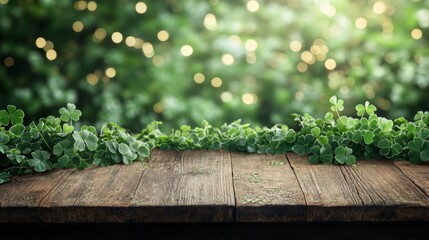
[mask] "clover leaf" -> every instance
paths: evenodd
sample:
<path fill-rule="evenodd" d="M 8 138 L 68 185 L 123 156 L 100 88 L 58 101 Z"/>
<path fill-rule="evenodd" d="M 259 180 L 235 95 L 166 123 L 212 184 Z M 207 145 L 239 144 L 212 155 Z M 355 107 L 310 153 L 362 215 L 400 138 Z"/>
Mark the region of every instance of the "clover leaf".
<path fill-rule="evenodd" d="M 408 154 L 411 162 L 414 163 L 419 163 L 429 161 L 429 141 L 425 140 L 420 137 L 416 137 L 411 141 L 409 142 L 408 146 L 409 150 Z"/>
<path fill-rule="evenodd" d="M 399 154 L 402 152 L 402 145 L 398 144 L 400 143 L 395 143 L 390 141 L 387 139 L 383 139 L 378 142 L 377 147 L 381 148 L 380 149 L 379 154 L 380 152 L 380 155 L 390 158 Z"/>
<path fill-rule="evenodd" d="M 17 125 L 13 125 L 9 130 L 12 134 L 18 137 L 21 137 L 23 134 L 25 130 L 25 129 L 24 125 L 20 124 L 15 124 Z"/>
<path fill-rule="evenodd" d="M 357 143 L 361 143 L 359 142 L 361 141 L 363 136 L 362 137 L 362 132 L 359 130 L 354 131 L 356 132 L 352 132 L 351 141 L 357 144 Z"/>
<path fill-rule="evenodd" d="M 7 156 L 7 158 L 19 164 L 20 163 L 26 158 L 25 156 L 21 154 L 22 152 L 18 149 L 14 148 L 9 150 L 6 156 Z"/>
<path fill-rule="evenodd" d="M 340 116 L 339 112 L 344 110 L 344 101 L 340 99 L 339 98 L 339 101 L 335 95 L 333 96 L 329 99 L 329 101 L 332 105 L 331 106 L 331 110 L 336 112 L 338 117 L 340 117 Z"/>
<path fill-rule="evenodd" d="M 77 150 L 81 152 L 85 150 L 85 146 L 90 151 L 95 151 L 97 147 L 98 139 L 98 137 L 94 134 L 87 130 L 83 130 L 82 132 L 74 132 L 72 136 L 75 141 L 74 146 Z"/>
<path fill-rule="evenodd" d="M 0 144 L 6 144 L 8 143 L 10 139 L 9 135 L 3 132 L 0 132 Z"/>
<path fill-rule="evenodd" d="M 34 170 L 37 172 L 42 172 L 53 169 L 52 168 L 52 162 L 49 161 L 50 157 L 50 156 L 49 152 L 42 150 L 38 150 L 36 151 L 31 153 L 31 156 L 34 158 L 28 160 L 28 164 L 32 167 L 34 167 Z"/>
<path fill-rule="evenodd" d="M 372 131 L 366 130 L 364 130 L 363 133 L 362 138 L 363 136 L 364 142 L 367 146 L 368 145 L 372 143 L 373 141 L 373 139 L 375 135 Z"/>
<path fill-rule="evenodd" d="M 10 139 L 9 135 L 3 132 L 0 132 L 0 153 L 7 153 L 5 152 L 9 150 L 9 149 L 8 145 L 7 145 Z"/>
<path fill-rule="evenodd" d="M 321 147 L 316 145 L 317 146 L 313 146 L 310 150 L 312 154 L 312 155 L 309 156 L 308 161 L 312 164 L 316 164 L 320 162 L 325 163 L 323 164 L 328 164 L 332 163 L 333 157 L 332 152 L 331 154 L 331 149 L 330 145 L 326 145 Z"/>
<path fill-rule="evenodd" d="M 3 126 L 8 126 L 9 124 L 10 118 L 10 114 L 5 110 L 0 110 L 0 126 L 5 125 Z"/>
<path fill-rule="evenodd" d="M 393 125 L 393 121 L 391 120 L 389 120 L 385 118 L 379 118 L 378 121 L 378 127 L 384 132 L 388 132 L 392 131 Z"/>
<path fill-rule="evenodd" d="M 125 143 L 120 143 L 118 147 L 118 150 L 119 152 L 122 156 L 122 162 L 127 165 L 131 164 L 137 157 L 137 155 L 132 152 L 128 145 L 124 144 Z"/>
<path fill-rule="evenodd" d="M 69 156 L 63 155 L 65 156 L 60 157 L 57 161 L 57 162 L 53 164 L 53 167 L 58 169 L 65 168 L 72 168 L 76 167 L 75 165 Z"/>
<path fill-rule="evenodd" d="M 59 142 L 54 146 L 53 150 L 53 154 L 57 156 L 68 155 L 66 156 L 72 157 L 74 154 L 74 150 L 71 145 L 70 141 L 66 140 L 64 140 Z"/>
<path fill-rule="evenodd" d="M 82 113 L 80 110 L 76 109 L 76 107 L 74 104 L 70 103 L 68 103 L 67 106 L 67 108 L 63 107 L 59 110 L 60 115 L 60 119 L 65 122 L 71 121 L 78 121 Z"/>
<path fill-rule="evenodd" d="M 12 125 L 18 124 L 22 124 L 23 122 L 24 114 L 23 110 L 19 109 L 15 109 L 17 108 L 13 105 L 8 105 L 7 107 L 7 111 L 5 110 L 1 110 L 0 113 L 0 126 L 5 125 L 3 126 L 7 126 L 9 125 L 9 121 Z"/>
<path fill-rule="evenodd" d="M 315 128 L 311 129 L 311 133 L 315 138 L 316 136 L 316 138 L 320 135 L 321 131 L 319 127 L 313 127 Z"/>
<path fill-rule="evenodd" d="M 10 173 L 6 172 L 0 172 L 0 184 L 2 184 L 10 181 L 11 179 L 10 180 L 11 176 Z"/>
<path fill-rule="evenodd" d="M 351 148 L 344 146 L 338 146 L 335 150 L 335 159 L 338 163 L 343 164 L 351 165 L 355 164 L 356 160 L 356 157 L 352 155 L 353 151 Z"/>
<path fill-rule="evenodd" d="M 297 140 L 297 144 L 292 147 L 292 150 L 296 153 L 300 155 L 302 155 L 306 154 L 310 152 L 310 149 L 313 145 L 315 139 L 313 135 L 308 134 L 304 136 L 303 135 L 299 136 Z"/>
<path fill-rule="evenodd" d="M 357 115 L 361 117 L 363 117 L 365 114 L 365 112 L 369 115 L 375 114 L 374 113 L 377 109 L 374 105 L 370 104 L 367 100 L 365 103 L 365 105 L 359 104 L 356 107 Z"/>

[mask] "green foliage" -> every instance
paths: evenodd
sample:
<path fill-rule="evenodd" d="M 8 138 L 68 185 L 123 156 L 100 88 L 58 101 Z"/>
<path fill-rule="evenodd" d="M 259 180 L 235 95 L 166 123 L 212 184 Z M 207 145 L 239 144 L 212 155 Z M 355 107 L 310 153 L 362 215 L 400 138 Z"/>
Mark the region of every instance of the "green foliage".
<path fill-rule="evenodd" d="M 19 174 L 48 171 L 55 168 L 72 168 L 83 169 L 91 165 L 104 166 L 117 163 L 130 164 L 137 160 L 143 160 L 149 156 L 153 148 L 168 150 L 216 150 L 221 149 L 262 154 L 283 154 L 289 152 L 308 156 L 309 163 L 339 164 L 354 165 L 358 159 L 385 158 L 395 160 L 406 159 L 413 163 L 429 162 L 429 131 L 427 123 L 429 112 L 417 112 L 414 122 L 409 122 L 403 118 L 392 120 L 376 116 L 373 106 L 367 103 L 356 107 L 359 119 L 340 115 L 335 122 L 332 114 L 327 113 L 324 118 L 314 118 L 308 114 L 301 115 L 293 114 L 295 121 L 299 122 L 301 128 L 297 131 L 282 124 L 277 124 L 272 127 L 254 128 L 237 120 L 229 124 L 223 124 L 219 129 L 203 119 L 201 126 L 194 127 L 183 125 L 167 134 L 159 130 L 160 122 L 155 121 L 150 124 L 137 135 L 131 135 L 117 124 L 112 122 L 103 124 L 99 133 L 95 127 L 82 125 L 78 131 L 71 125 L 65 126 L 65 122 L 79 121 L 80 111 L 72 104 L 60 109 L 60 117 L 51 116 L 39 119 L 39 123 L 33 122 L 25 126 L 21 120 L 8 121 L 6 125 L 0 127 L 0 184 L 9 181 L 11 174 Z M 343 109 L 344 100 L 332 96 L 333 112 L 337 113 Z M 6 112 L 8 117 L 19 111 L 11 105 Z"/>
<path fill-rule="evenodd" d="M 332 104 L 331 109 L 332 111 L 336 112 L 338 117 L 340 117 L 339 111 L 340 112 L 344 110 L 344 105 L 343 107 L 344 101 L 340 99 L 341 100 L 337 100 L 337 98 L 336 96 L 332 96 L 329 100 L 330 103 Z"/>
<path fill-rule="evenodd" d="M 356 158 L 353 154 L 352 156 L 353 151 L 351 148 L 342 146 L 338 146 L 335 150 L 335 159 L 338 163 L 343 164 L 352 165 L 356 162 Z"/>
<path fill-rule="evenodd" d="M 130 135 L 122 128 L 113 123 L 103 124 L 100 134 L 93 126 L 82 125 L 79 131 L 74 130 L 73 122 L 78 122 L 81 115 L 81 110 L 77 110 L 74 104 L 67 104 L 67 108 L 59 109 L 60 117 L 50 116 L 40 119 L 37 123 L 33 121 L 28 125 L 23 124 L 24 111 L 9 105 L 7 110 L 1 110 L 2 117 L 0 129 L 0 183 L 10 181 L 11 174 L 22 174 L 34 172 L 43 172 L 58 168 L 72 168 L 83 169 L 92 164 L 97 165 L 105 165 L 122 162 L 128 165 L 136 160 L 143 160 L 149 156 L 154 145 L 153 140 L 141 141 Z"/>
<path fill-rule="evenodd" d="M 72 121 L 78 121 L 80 117 L 82 114 L 80 110 L 77 110 L 75 105 L 69 103 L 68 105 L 67 103 L 67 108 L 64 108 L 64 107 L 59 110 L 60 115 L 60 119 L 65 122 Z"/>

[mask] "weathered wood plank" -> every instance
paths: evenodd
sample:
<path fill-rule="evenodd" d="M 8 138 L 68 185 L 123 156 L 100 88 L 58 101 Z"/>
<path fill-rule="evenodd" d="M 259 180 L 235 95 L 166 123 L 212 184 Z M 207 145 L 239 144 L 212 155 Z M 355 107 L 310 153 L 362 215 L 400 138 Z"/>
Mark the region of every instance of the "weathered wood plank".
<path fill-rule="evenodd" d="M 357 165 L 352 167 L 342 166 L 343 173 L 344 173 L 359 193 L 365 207 L 362 209 L 368 213 L 363 216 L 363 220 L 370 221 L 412 221 L 429 220 L 429 198 L 400 171 L 395 167 L 391 161 L 387 160 L 368 161 L 362 160 Z"/>
<path fill-rule="evenodd" d="M 419 165 L 413 164 L 407 161 L 397 161 L 393 164 L 401 171 L 415 184 L 427 195 L 429 196 L 429 164 L 423 164 Z"/>
<path fill-rule="evenodd" d="M 0 222 L 25 222 L 29 219 L 38 219 L 36 208 L 40 203 L 51 191 L 55 187 L 61 184 L 61 180 L 67 177 L 72 170 L 56 170 L 48 173 L 24 175 L 16 177 L 13 177 L 10 183 L 0 185 Z"/>
<path fill-rule="evenodd" d="M 278 222 L 305 221 L 306 211 L 304 195 L 294 174 L 285 156 L 283 155 L 265 155 L 238 153 L 231 153 L 233 168 L 233 174 L 236 203 L 236 222 Z"/>
<path fill-rule="evenodd" d="M 288 157 L 294 169 L 305 195 L 308 204 L 307 221 L 332 220 L 359 221 L 404 221 L 427 220 L 429 219 L 428 197 L 402 174 L 390 161 L 384 161 L 380 160 L 376 161 L 359 161 L 355 166 L 340 166 L 310 165 L 304 158 L 289 153 Z"/>
<path fill-rule="evenodd" d="M 286 154 L 292 168 L 296 175 L 306 200 L 307 206 L 307 212 L 306 221 L 344 221 L 361 220 L 362 216 L 361 207 L 362 209 L 362 201 L 359 196 L 359 194 L 342 173 L 340 167 L 332 165 L 322 165 L 324 164 L 313 165 L 309 164 L 305 156 L 299 156 L 295 154 Z"/>
<path fill-rule="evenodd" d="M 157 152 L 155 157 L 151 161 L 151 166 L 144 174 L 132 200 L 131 206 L 135 208 L 137 220 L 143 222 L 205 222 L 209 221 L 218 222 L 226 222 L 233 221 L 234 199 L 230 153 L 223 151 L 186 151 L 182 152 L 172 151 Z"/>
<path fill-rule="evenodd" d="M 120 165 L 113 165 L 105 167 L 97 167 L 82 171 L 75 172 L 65 179 L 45 197 L 39 206 L 40 220 L 44 222 L 127 222 L 133 220 L 130 209 L 127 209 L 143 173 L 147 168 L 147 164 L 143 162 L 136 162 L 128 166 Z"/>

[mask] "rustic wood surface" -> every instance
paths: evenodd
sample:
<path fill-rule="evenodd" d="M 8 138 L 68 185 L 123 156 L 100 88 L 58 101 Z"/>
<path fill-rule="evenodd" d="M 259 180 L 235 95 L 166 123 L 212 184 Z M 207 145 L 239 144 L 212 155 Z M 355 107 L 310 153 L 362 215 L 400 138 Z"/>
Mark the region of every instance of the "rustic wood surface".
<path fill-rule="evenodd" d="M 403 173 L 427 195 L 429 195 L 429 164 L 416 165 L 406 161 L 396 161 L 398 162 L 394 162 L 394 165 Z"/>
<path fill-rule="evenodd" d="M 240 222 L 276 222 L 299 221 L 305 221 L 306 212 L 304 195 L 297 180 L 293 171 L 284 155 L 265 155 L 238 153 L 232 153 L 233 172 L 236 202 L 236 220 Z"/>
<path fill-rule="evenodd" d="M 429 220 L 429 197 L 424 193 L 388 160 L 369 161 L 365 160 L 358 161 L 356 165 L 352 166 L 347 166 L 311 165 L 305 161 L 304 157 L 292 154 L 288 154 L 288 158 L 297 176 L 307 200 L 308 207 L 307 221 L 390 221 L 413 220 Z"/>
<path fill-rule="evenodd" d="M 11 183 L 0 185 L 0 223 L 19 223 L 30 222 L 53 223 L 111 223 L 134 222 L 151 223 L 162 222 L 309 222 L 332 221 L 429 221 L 429 165 L 413 165 L 406 162 L 391 162 L 386 160 L 368 161 L 363 160 L 352 166 L 310 165 L 304 157 L 293 154 L 281 155 L 263 155 L 239 153 L 224 151 L 163 151 L 155 150 L 149 162 L 136 162 L 130 166 L 118 165 L 103 167 L 92 167 L 84 171 L 70 170 L 57 170 L 47 173 L 14 177 Z"/>

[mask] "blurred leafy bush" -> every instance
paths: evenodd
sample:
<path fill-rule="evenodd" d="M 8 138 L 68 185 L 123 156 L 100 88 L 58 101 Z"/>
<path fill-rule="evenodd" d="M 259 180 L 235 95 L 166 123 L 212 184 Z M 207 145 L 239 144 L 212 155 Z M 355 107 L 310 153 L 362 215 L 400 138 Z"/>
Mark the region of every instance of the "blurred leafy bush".
<path fill-rule="evenodd" d="M 346 100 L 345 114 L 354 114 L 356 104 L 370 99 L 379 110 L 379 114 L 392 118 L 403 116 L 410 119 L 418 110 L 425 110 L 429 104 L 427 96 L 429 85 L 429 50 L 428 46 L 429 6 L 428 1 L 377 1 L 369 0 L 347 1 L 282 0 L 258 1 L 253 0 L 227 1 L 214 0 L 106 1 L 28 0 L 0 0 L 0 110 L 12 103 L 23 109 L 31 120 L 55 113 L 57 109 L 72 101 L 83 111 L 89 123 L 99 126 L 104 122 L 114 121 L 136 133 L 152 120 L 162 120 L 167 127 L 200 123 L 203 118 L 216 125 L 240 118 L 247 122 L 264 125 L 279 123 L 292 124 L 290 114 L 307 112 L 319 117 L 330 108 L 328 98 L 335 94 Z"/>

